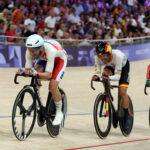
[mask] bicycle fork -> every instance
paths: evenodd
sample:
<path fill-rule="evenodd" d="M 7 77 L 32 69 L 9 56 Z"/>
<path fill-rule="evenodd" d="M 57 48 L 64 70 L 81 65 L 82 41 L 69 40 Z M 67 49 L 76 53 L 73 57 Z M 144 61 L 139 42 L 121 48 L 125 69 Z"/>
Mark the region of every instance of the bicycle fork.
<path fill-rule="evenodd" d="M 106 100 L 106 117 L 108 117 L 109 113 L 109 97 L 107 95 Z"/>
<path fill-rule="evenodd" d="M 108 117 L 109 113 L 109 98 L 107 95 L 103 100 L 100 107 L 99 117 Z"/>

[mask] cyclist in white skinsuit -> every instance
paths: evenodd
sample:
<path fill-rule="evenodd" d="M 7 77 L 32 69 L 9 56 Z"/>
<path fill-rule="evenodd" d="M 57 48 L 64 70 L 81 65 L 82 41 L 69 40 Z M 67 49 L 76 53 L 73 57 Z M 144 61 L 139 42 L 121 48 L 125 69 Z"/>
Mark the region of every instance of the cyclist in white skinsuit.
<path fill-rule="evenodd" d="M 47 79 L 51 79 L 49 85 L 49 90 L 51 91 L 53 99 L 55 103 L 56 107 L 56 115 L 52 123 L 54 125 L 59 125 L 61 122 L 63 118 L 62 107 L 62 99 L 61 94 L 59 91 L 58 86 L 60 81 L 63 77 L 66 68 L 67 62 L 67 57 L 66 52 L 60 44 L 60 43 L 54 40 L 46 40 L 44 41 L 42 37 L 36 34 L 32 34 L 34 35 L 29 36 L 26 42 L 27 51 L 26 52 L 26 57 L 25 70 L 27 74 L 31 74 L 36 75 L 38 74 L 40 78 Z M 36 58 L 37 60 L 37 62 L 35 66 L 34 67 L 35 70 L 31 72 L 30 70 L 31 70 L 33 62 Z"/>
<path fill-rule="evenodd" d="M 95 73 L 92 78 L 92 80 L 96 80 L 99 78 L 105 79 L 109 79 L 115 81 L 119 81 L 119 93 L 122 99 L 122 105 L 124 109 L 125 115 L 125 121 L 124 125 L 126 131 L 127 130 L 130 128 L 131 118 L 129 109 L 129 99 L 127 94 L 127 90 L 129 85 L 129 77 L 130 65 L 128 60 L 126 56 L 119 50 L 112 50 L 111 46 L 107 43 L 103 42 L 99 42 L 99 43 L 96 47 L 95 66 Z M 104 74 L 110 75 L 107 78 L 105 75 Z M 103 72 L 102 70 L 103 68 Z"/>

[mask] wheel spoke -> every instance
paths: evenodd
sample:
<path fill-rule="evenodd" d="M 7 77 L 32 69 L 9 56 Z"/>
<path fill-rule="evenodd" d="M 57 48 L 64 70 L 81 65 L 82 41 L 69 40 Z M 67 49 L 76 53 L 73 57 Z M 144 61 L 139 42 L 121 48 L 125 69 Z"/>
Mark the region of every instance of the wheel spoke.
<path fill-rule="evenodd" d="M 19 100 L 18 105 L 20 109 L 20 115 L 22 113 L 26 113 L 26 109 L 25 108 Z"/>
<path fill-rule="evenodd" d="M 30 115 L 31 113 L 34 109 L 34 103 L 32 103 L 27 110 L 27 115 Z"/>
<path fill-rule="evenodd" d="M 25 124 L 26 114 L 23 113 L 22 120 L 22 130 L 21 134 L 24 138 L 25 130 Z"/>

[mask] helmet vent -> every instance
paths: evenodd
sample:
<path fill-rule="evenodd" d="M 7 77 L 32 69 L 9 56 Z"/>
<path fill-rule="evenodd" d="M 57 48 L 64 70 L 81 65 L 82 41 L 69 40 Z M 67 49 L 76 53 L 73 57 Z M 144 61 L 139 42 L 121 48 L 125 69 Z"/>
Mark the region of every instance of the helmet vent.
<path fill-rule="evenodd" d="M 39 40 L 35 43 L 36 45 L 39 41 Z"/>

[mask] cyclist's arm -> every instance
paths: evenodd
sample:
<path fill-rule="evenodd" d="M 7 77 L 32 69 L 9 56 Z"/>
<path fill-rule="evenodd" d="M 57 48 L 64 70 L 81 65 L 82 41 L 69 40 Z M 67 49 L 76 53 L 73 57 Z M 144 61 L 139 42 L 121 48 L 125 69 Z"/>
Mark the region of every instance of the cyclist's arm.
<path fill-rule="evenodd" d="M 28 48 L 26 51 L 25 61 L 26 59 L 25 66 L 25 70 L 31 69 L 32 67 L 33 59 L 29 53 Z"/>
<path fill-rule="evenodd" d="M 56 55 L 57 52 L 53 46 L 50 46 L 48 43 L 48 47 L 46 46 L 45 45 L 45 50 L 47 58 L 48 59 L 47 62 L 45 70 L 45 72 L 40 73 L 39 71 L 38 73 L 40 77 L 41 78 L 46 79 L 50 79 L 51 78 L 54 66 L 55 59 Z"/>
<path fill-rule="evenodd" d="M 117 81 L 120 80 L 122 68 L 122 64 L 123 58 L 121 57 L 117 57 L 116 59 L 116 63 L 114 75 L 110 76 L 109 75 L 109 79 L 113 81 Z"/>
<path fill-rule="evenodd" d="M 101 67 L 102 65 L 100 63 L 98 58 L 97 57 L 96 55 L 95 57 L 95 71 L 94 75 L 99 76 L 97 77 L 101 78 Z"/>

